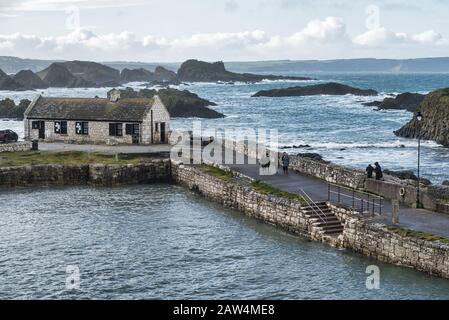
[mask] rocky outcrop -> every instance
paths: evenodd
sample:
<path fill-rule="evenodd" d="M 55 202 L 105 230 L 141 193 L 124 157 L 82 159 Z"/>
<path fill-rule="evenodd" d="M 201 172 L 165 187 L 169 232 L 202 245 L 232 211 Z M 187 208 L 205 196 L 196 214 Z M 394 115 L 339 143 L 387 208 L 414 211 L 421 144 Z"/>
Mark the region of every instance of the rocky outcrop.
<path fill-rule="evenodd" d="M 67 88 L 88 87 L 96 87 L 96 83 L 91 82 L 84 79 L 76 76 L 69 71 L 62 63 L 54 63 L 46 69 L 37 73 L 38 76 L 51 87 L 63 87 Z"/>
<path fill-rule="evenodd" d="M 290 77 L 271 75 L 259 75 L 246 73 L 240 74 L 231 72 L 226 70 L 223 62 L 210 63 L 196 60 L 188 60 L 182 64 L 177 73 L 180 81 L 191 82 L 217 82 L 221 81 L 226 82 L 258 82 L 265 79 L 270 80 L 310 80 L 310 78 L 300 77 Z"/>
<path fill-rule="evenodd" d="M 68 61 L 60 64 L 68 70 L 76 77 L 81 79 L 98 87 L 111 86 L 115 86 L 119 83 L 120 79 L 120 72 L 117 70 L 108 66 L 99 63 L 87 61 Z"/>
<path fill-rule="evenodd" d="M 384 174 L 392 176 L 400 179 L 401 180 L 409 180 L 417 182 L 419 180 L 422 185 L 423 184 L 426 185 L 430 185 L 431 181 L 425 178 L 420 177 L 420 179 L 416 176 L 412 170 L 394 171 L 390 170 L 386 169 L 388 170 L 384 170 Z"/>
<path fill-rule="evenodd" d="M 22 85 L 9 76 L 4 72 L 0 69 L 0 90 L 17 91 L 22 91 L 28 89 Z"/>
<path fill-rule="evenodd" d="M 24 116 L 24 112 L 31 102 L 30 100 L 24 99 L 20 101 L 19 105 L 16 105 L 14 101 L 8 98 L 5 99 L 1 101 L 0 102 L 0 118 L 3 119 L 15 119 L 22 120 Z"/>
<path fill-rule="evenodd" d="M 417 138 L 419 137 L 426 140 L 432 140 L 446 147 L 449 147 L 449 88 L 435 91 L 427 95 L 417 110 L 421 112 L 423 116 L 422 122 L 418 121 L 415 113 L 412 120 L 400 129 L 394 132 L 398 136 L 408 138 Z"/>
<path fill-rule="evenodd" d="M 42 80 L 39 76 L 30 70 L 23 70 L 14 75 L 13 79 L 24 87 L 28 88 L 37 89 L 44 89 L 48 88 L 48 84 Z"/>
<path fill-rule="evenodd" d="M 368 90 L 356 88 L 341 84 L 337 83 L 328 83 L 324 84 L 320 84 L 309 86 L 300 86 L 287 88 L 283 89 L 263 90 L 256 93 L 253 97 L 275 97 L 298 96 L 326 95 L 346 95 L 348 94 L 360 96 L 374 96 L 379 93 L 374 90 Z"/>
<path fill-rule="evenodd" d="M 176 82 L 178 79 L 178 77 L 176 73 L 163 67 L 159 66 L 158 65 L 155 69 L 154 74 L 154 81 L 159 82 Z"/>
<path fill-rule="evenodd" d="M 126 68 L 121 71 L 120 77 L 120 81 L 123 83 L 136 82 L 148 82 L 153 81 L 153 73 L 150 71 L 142 68 L 136 69 L 128 69 Z"/>
<path fill-rule="evenodd" d="M 426 96 L 421 94 L 415 93 L 406 93 L 400 94 L 393 98 L 386 98 L 382 101 L 376 101 L 368 103 L 364 103 L 363 105 L 368 106 L 373 106 L 378 108 L 378 110 L 406 110 L 411 112 L 415 112 Z"/>
<path fill-rule="evenodd" d="M 172 117 L 181 117 L 185 118 L 189 117 L 208 118 L 222 118 L 224 115 L 214 110 L 207 108 L 207 106 L 215 106 L 215 103 L 199 97 L 199 96 L 186 90 L 181 91 L 176 89 L 163 89 L 159 90 L 149 89 L 144 89 L 137 92 L 130 88 L 125 89 L 127 90 L 120 90 L 120 94 L 121 98 L 151 98 L 157 94 L 161 99 L 167 108 Z M 112 91 L 107 94 L 109 96 Z"/>

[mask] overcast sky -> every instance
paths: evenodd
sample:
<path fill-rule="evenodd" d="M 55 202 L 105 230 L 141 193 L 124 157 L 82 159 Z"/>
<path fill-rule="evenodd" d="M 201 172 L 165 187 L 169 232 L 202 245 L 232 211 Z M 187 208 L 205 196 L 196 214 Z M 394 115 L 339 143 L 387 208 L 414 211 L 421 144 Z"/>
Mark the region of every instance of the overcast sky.
<path fill-rule="evenodd" d="M 328 59 L 365 57 L 388 58 L 403 58 L 449 56 L 449 0 L 390 0 L 374 1 L 356 0 L 128 0 L 0 0 L 0 54 L 31 58 L 56 59 L 123 60 L 155 61 L 159 62 L 182 61 L 189 58 L 218 60 Z"/>

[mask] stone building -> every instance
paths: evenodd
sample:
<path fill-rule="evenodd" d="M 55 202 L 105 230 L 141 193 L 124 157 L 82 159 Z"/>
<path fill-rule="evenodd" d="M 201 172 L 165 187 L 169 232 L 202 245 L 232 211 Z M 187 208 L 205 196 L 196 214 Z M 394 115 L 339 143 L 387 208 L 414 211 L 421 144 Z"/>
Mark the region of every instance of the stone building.
<path fill-rule="evenodd" d="M 156 96 L 151 99 L 120 99 L 119 93 L 111 94 L 110 99 L 96 98 L 49 98 L 41 96 L 36 97 L 24 113 L 25 140 L 38 140 L 50 142 L 105 144 L 140 144 L 145 145 L 167 143 L 170 127 L 170 115 L 160 98 Z"/>

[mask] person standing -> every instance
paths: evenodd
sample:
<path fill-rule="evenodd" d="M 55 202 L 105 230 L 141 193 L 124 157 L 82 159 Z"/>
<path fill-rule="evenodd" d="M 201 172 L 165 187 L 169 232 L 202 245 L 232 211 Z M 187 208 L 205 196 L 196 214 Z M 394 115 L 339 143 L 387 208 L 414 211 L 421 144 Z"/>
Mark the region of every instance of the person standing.
<path fill-rule="evenodd" d="M 374 168 L 370 163 L 366 169 L 367 177 L 368 179 L 372 179 L 373 178 L 373 174 L 375 169 Z"/>
<path fill-rule="evenodd" d="M 378 162 L 376 162 L 375 165 L 375 169 L 374 169 L 376 177 L 376 180 L 382 180 L 383 178 L 383 174 L 382 169 Z"/>
<path fill-rule="evenodd" d="M 282 157 L 282 159 L 283 171 L 284 175 L 288 175 L 289 164 L 290 162 L 289 156 L 285 151 Z"/>

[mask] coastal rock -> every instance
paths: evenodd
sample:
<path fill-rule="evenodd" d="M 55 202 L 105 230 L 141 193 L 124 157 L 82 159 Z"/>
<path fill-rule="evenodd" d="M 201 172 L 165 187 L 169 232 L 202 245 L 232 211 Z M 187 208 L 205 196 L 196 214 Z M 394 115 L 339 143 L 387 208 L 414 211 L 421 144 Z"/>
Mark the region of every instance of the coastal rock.
<path fill-rule="evenodd" d="M 153 73 L 150 71 L 143 68 L 135 69 L 128 69 L 126 68 L 121 71 L 120 77 L 120 81 L 123 83 L 136 82 L 149 82 L 153 80 Z"/>
<path fill-rule="evenodd" d="M 113 85 L 114 86 L 118 85 L 120 80 L 120 72 L 117 70 L 108 66 L 99 63 L 88 61 L 68 61 L 60 64 L 63 66 L 73 74 L 74 76 L 94 85 L 92 86 L 102 87 L 109 86 Z"/>
<path fill-rule="evenodd" d="M 417 138 L 419 137 L 426 140 L 432 140 L 446 147 L 449 147 L 449 107 L 448 109 L 449 101 L 449 88 L 438 90 L 427 95 L 417 110 L 422 113 L 423 117 L 422 123 L 418 122 L 415 112 L 413 119 L 400 129 L 394 132 L 398 136 L 408 138 Z"/>
<path fill-rule="evenodd" d="M 411 112 L 415 112 L 426 96 L 421 94 L 415 93 L 406 93 L 400 94 L 393 98 L 386 98 L 382 101 L 376 101 L 368 103 L 364 103 L 363 105 L 368 106 L 373 106 L 378 108 L 378 110 L 406 110 Z"/>
<path fill-rule="evenodd" d="M 219 61 L 220 62 L 211 63 L 195 60 L 188 60 L 182 64 L 177 73 L 180 81 L 193 82 L 259 82 L 265 79 L 270 80 L 311 80 L 310 78 L 298 77 L 290 77 L 270 75 L 259 75 L 246 73 L 240 74 L 227 71 L 223 62 Z"/>
<path fill-rule="evenodd" d="M 283 146 L 279 149 L 294 149 L 307 148 L 311 148 L 311 146 L 307 144 L 303 145 L 299 145 L 287 146 Z"/>
<path fill-rule="evenodd" d="M 316 161 L 326 163 L 330 163 L 326 161 L 325 161 L 321 155 L 317 153 L 301 153 L 297 154 L 298 157 L 307 158 Z"/>
<path fill-rule="evenodd" d="M 120 90 L 121 96 L 123 98 L 152 98 L 157 93 L 167 108 L 172 117 L 180 117 L 185 118 L 189 117 L 208 118 L 223 118 L 224 115 L 214 110 L 207 108 L 207 106 L 215 106 L 215 103 L 199 97 L 199 96 L 186 90 L 181 91 L 176 89 L 162 89 L 158 90 L 150 89 L 143 89 L 139 91 L 134 91 L 131 87 L 124 90 Z M 112 91 L 107 93 L 109 98 L 109 96 Z"/>
<path fill-rule="evenodd" d="M 22 91 L 26 90 L 26 87 L 25 87 L 13 79 L 0 69 L 0 90 L 17 91 Z"/>
<path fill-rule="evenodd" d="M 391 176 L 396 177 L 402 180 L 409 180 L 418 181 L 418 178 L 414 173 L 412 170 L 394 171 L 390 170 L 386 169 L 388 170 L 384 170 L 384 173 Z M 431 183 L 431 181 L 427 179 L 423 178 L 420 178 L 419 181 L 420 179 L 421 184 L 428 185 L 432 184 Z"/>
<path fill-rule="evenodd" d="M 154 74 L 154 82 L 161 82 L 165 83 L 169 82 L 170 83 L 179 82 L 178 77 L 176 73 L 163 67 L 159 66 L 158 65 L 155 69 Z"/>
<path fill-rule="evenodd" d="M 123 83 L 127 83 L 135 81 L 149 82 L 153 85 L 159 84 L 162 85 L 175 84 L 179 84 L 176 73 L 165 68 L 160 66 L 156 66 L 154 73 L 148 70 L 143 68 L 135 69 L 123 69 L 120 75 L 120 81 Z"/>
<path fill-rule="evenodd" d="M 96 87 L 96 84 L 94 83 L 75 76 L 61 63 L 54 63 L 46 69 L 37 73 L 38 76 L 51 87 L 63 87 L 67 88 L 88 87 Z"/>
<path fill-rule="evenodd" d="M 39 76 L 30 70 L 23 70 L 14 75 L 13 79 L 23 86 L 23 87 L 35 89 L 44 89 L 48 88 L 48 84 L 43 81 Z"/>
<path fill-rule="evenodd" d="M 345 95 L 350 94 L 360 96 L 374 96 L 379 93 L 374 90 L 368 90 L 356 88 L 341 84 L 337 83 L 327 83 L 325 84 L 320 84 L 309 86 L 301 86 L 293 87 L 282 89 L 264 90 L 260 91 L 253 95 L 253 97 L 276 97 L 299 96 L 327 95 Z"/>

